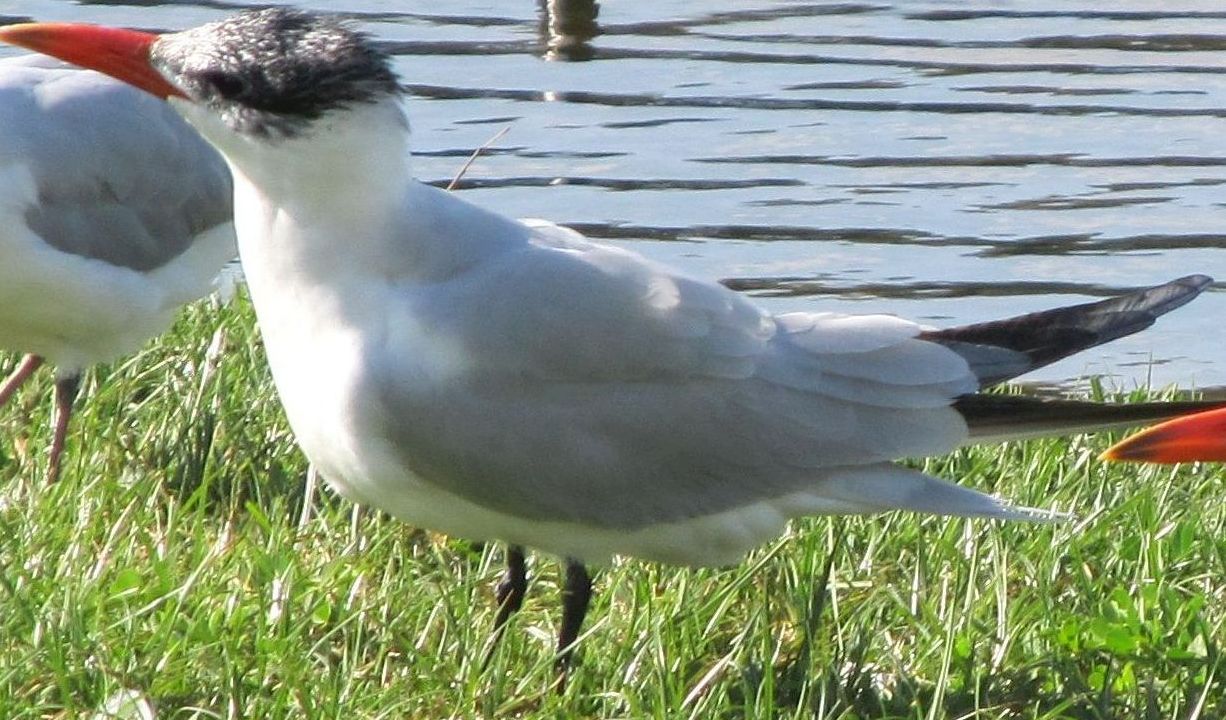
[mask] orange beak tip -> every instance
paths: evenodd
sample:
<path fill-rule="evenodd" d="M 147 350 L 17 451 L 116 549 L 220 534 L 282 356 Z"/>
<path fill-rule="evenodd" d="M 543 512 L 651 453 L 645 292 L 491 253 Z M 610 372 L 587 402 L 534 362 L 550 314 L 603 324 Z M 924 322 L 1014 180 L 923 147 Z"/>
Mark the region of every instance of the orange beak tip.
<path fill-rule="evenodd" d="M 1099 459 L 1108 462 L 1163 462 L 1152 457 L 1143 447 L 1138 447 L 1130 438 L 1109 448 L 1099 455 Z"/>

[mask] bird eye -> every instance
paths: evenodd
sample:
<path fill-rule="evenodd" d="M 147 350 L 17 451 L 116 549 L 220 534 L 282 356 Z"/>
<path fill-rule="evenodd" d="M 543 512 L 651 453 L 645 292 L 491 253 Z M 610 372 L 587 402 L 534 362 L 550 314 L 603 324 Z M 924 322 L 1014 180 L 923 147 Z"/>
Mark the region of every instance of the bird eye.
<path fill-rule="evenodd" d="M 217 95 L 224 99 L 233 100 L 243 95 L 247 90 L 247 83 L 242 77 L 233 74 L 217 71 L 202 73 L 201 80 L 213 88 Z"/>

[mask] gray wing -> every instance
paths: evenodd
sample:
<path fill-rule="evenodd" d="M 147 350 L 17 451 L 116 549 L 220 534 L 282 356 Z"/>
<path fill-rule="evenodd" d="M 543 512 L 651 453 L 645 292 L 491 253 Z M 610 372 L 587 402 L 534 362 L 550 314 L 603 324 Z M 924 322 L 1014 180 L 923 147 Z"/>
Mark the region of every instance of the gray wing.
<path fill-rule="evenodd" d="M 33 231 L 61 251 L 144 272 L 161 267 L 185 251 L 198 234 L 232 219 L 230 175 L 221 157 L 164 102 L 101 74 L 70 67 L 40 56 L 20 56 L 0 61 L 0 166 L 25 167 L 37 191 L 37 202 L 26 209 L 25 219 Z"/>
<path fill-rule="evenodd" d="M 772 318 L 718 284 L 682 277 L 632 254 L 537 229 L 537 244 L 496 257 L 446 283 L 431 286 L 428 303 L 404 312 L 406 334 L 428 326 L 427 349 L 399 339 L 394 318 L 371 352 L 366 435 L 380 435 L 418 477 L 481 505 L 523 517 L 627 529 L 714 513 L 819 487 L 824 481 L 868 467 L 883 476 L 893 473 L 892 458 L 945 452 L 963 441 L 967 428 L 949 402 L 977 385 L 964 360 L 944 347 L 917 339 L 920 326 L 892 317 L 797 313 Z M 849 510 L 914 505 L 902 492 L 889 499 L 867 483 L 860 497 L 829 497 Z M 423 373 L 446 373 L 450 379 L 416 383 Z"/>
<path fill-rule="evenodd" d="M 1029 518 L 1042 515 L 892 464 L 893 459 L 944 453 L 968 440 L 968 417 L 980 433 L 1025 434 L 1138 420 L 1135 416 L 1077 408 L 992 411 L 974 393 L 981 385 L 1142 327 L 1196 295 L 1207 280 L 1196 276 L 1113 300 L 945 332 L 929 331 L 895 317 L 799 313 L 771 316 L 715 283 L 684 277 L 629 252 L 588 242 L 576 233 L 535 221 L 528 243 L 453 266 L 465 270 L 435 284 L 401 308 L 389 307 L 387 327 L 369 349 L 364 437 L 375 437 L 421 480 L 486 508 L 522 518 L 627 530 L 737 510 L 727 523 L 753 522 L 753 513 L 866 512 L 900 508 L 962 515 Z M 452 216 L 480 218 L 472 227 L 427 222 L 415 231 L 447 234 L 442 240 L 512 234 L 482 213 L 456 211 Z M 462 201 L 439 195 L 434 204 L 449 207 Z"/>

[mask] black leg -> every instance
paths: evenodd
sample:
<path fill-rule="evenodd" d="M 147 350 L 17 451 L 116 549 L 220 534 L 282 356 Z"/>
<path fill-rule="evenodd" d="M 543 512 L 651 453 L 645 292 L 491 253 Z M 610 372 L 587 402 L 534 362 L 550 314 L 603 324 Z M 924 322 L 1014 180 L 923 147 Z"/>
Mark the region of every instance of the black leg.
<path fill-rule="evenodd" d="M 52 483 L 58 479 L 61 465 L 61 457 L 64 447 L 73 404 L 79 389 L 80 381 L 80 375 L 75 373 L 68 376 L 56 379 L 54 385 L 53 435 L 47 474 L 47 482 Z"/>
<path fill-rule="evenodd" d="M 527 579 L 526 562 L 523 547 L 509 544 L 506 551 L 506 571 L 496 587 L 495 594 L 499 607 L 494 623 L 492 644 L 487 652 L 482 667 L 483 671 L 489 663 L 502 638 L 506 623 L 512 614 L 521 609 L 527 587 Z"/>
<path fill-rule="evenodd" d="M 555 666 L 558 673 L 557 690 L 560 694 L 564 690 L 567 672 L 573 660 L 574 645 L 579 635 L 592 595 L 592 587 L 591 578 L 582 564 L 572 559 L 567 561 L 565 586 L 562 593 L 563 613 L 557 648 L 558 653 Z"/>
<path fill-rule="evenodd" d="M 503 627 L 510 616 L 521 608 L 527 590 L 527 579 L 526 562 L 523 547 L 512 545 L 506 549 L 506 570 L 496 588 L 496 598 L 499 604 L 499 610 L 495 620 L 494 629 L 496 633 L 501 633 Z"/>

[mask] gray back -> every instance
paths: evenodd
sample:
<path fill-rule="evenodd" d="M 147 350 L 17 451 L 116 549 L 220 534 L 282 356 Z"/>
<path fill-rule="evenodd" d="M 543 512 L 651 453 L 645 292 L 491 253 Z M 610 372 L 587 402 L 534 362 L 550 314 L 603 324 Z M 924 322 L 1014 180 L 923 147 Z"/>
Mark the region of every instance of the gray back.
<path fill-rule="evenodd" d="M 25 221 L 49 244 L 62 251 L 141 271 L 157 269 L 187 250 L 196 235 L 233 218 L 230 174 L 222 158 L 163 101 L 93 71 L 79 70 L 40 55 L 0 59 L 0 166 L 19 162 L 29 169 L 37 188 L 37 202 L 26 210 Z"/>

